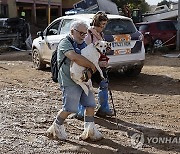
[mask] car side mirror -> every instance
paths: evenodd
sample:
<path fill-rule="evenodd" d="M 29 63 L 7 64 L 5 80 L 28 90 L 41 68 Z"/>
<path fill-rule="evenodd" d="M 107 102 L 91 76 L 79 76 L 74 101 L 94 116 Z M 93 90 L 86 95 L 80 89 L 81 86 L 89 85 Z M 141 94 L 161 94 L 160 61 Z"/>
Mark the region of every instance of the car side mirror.
<path fill-rule="evenodd" d="M 37 34 L 38 37 L 41 36 L 43 40 L 44 38 L 43 33 L 44 32 L 41 31 L 37 32 Z"/>

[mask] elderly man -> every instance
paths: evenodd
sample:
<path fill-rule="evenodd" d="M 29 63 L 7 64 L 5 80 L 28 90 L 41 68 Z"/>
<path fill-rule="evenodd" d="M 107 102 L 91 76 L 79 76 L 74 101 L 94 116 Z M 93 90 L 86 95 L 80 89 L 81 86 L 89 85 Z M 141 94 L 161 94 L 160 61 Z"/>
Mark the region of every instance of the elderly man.
<path fill-rule="evenodd" d="M 59 82 L 62 90 L 63 104 L 62 108 L 57 115 L 56 119 L 47 131 L 47 135 L 50 136 L 56 137 L 61 140 L 66 140 L 67 138 L 66 132 L 63 124 L 65 119 L 72 113 L 76 113 L 77 112 L 79 103 L 85 107 L 86 111 L 85 110 L 84 123 L 84 130 L 82 134 L 80 135 L 80 139 L 85 140 L 89 138 L 94 141 L 102 139 L 102 135 L 97 129 L 94 123 L 94 109 L 96 105 L 94 97 L 94 94 L 90 91 L 88 96 L 84 93 L 83 89 L 72 80 L 70 76 L 70 62 L 74 62 L 84 67 L 89 68 L 94 72 L 96 71 L 96 67 L 89 60 L 84 57 L 80 55 L 80 51 L 85 47 L 86 47 L 86 43 L 84 41 L 85 35 L 86 37 L 88 27 L 84 22 L 80 21 L 74 21 L 71 25 L 71 32 L 69 36 L 72 41 L 70 41 L 67 37 L 61 40 L 58 46 L 58 62 L 60 63 L 65 56 L 67 57 L 65 61 L 62 65 L 59 72 Z"/>

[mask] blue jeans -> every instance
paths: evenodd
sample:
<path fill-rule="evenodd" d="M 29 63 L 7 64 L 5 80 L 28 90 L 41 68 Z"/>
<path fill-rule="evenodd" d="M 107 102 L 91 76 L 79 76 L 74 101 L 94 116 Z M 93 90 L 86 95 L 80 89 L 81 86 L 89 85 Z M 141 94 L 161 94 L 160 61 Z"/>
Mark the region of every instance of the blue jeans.
<path fill-rule="evenodd" d="M 102 80 L 99 85 L 99 89 L 97 90 L 99 90 L 98 95 L 98 102 L 100 106 L 98 110 L 101 112 L 106 113 L 104 114 L 109 113 L 111 113 L 112 112 L 109 107 L 108 96 L 108 81 L 106 80 Z M 85 108 L 80 104 L 79 103 L 77 115 L 79 117 L 84 117 L 84 112 Z"/>
<path fill-rule="evenodd" d="M 99 110 L 102 112 L 109 113 L 107 112 L 111 112 L 109 106 L 108 98 L 109 100 L 108 93 L 108 81 L 106 80 L 102 80 L 100 83 L 98 95 L 98 102 L 100 106 Z"/>
<path fill-rule="evenodd" d="M 62 91 L 62 99 L 63 105 L 62 107 L 63 111 L 74 113 L 77 113 L 78 111 L 78 106 L 79 104 L 83 106 L 84 108 L 89 107 L 95 108 L 96 106 L 94 95 L 90 90 L 88 97 L 84 92 L 83 89 L 78 85 L 75 86 L 63 86 L 61 87 Z"/>

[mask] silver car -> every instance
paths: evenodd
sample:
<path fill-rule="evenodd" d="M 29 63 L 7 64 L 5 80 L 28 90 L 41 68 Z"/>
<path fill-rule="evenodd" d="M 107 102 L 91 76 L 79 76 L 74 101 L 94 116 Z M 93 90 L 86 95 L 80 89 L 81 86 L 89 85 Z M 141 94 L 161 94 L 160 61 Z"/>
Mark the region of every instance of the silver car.
<path fill-rule="evenodd" d="M 117 15 L 108 15 L 109 20 L 107 25 L 104 31 L 105 40 L 111 43 L 111 52 L 109 52 L 107 56 L 110 58 L 109 65 L 113 70 L 118 71 L 122 71 L 129 76 L 135 76 L 139 74 L 143 66 L 145 58 L 145 52 L 143 42 L 143 36 L 136 28 L 131 19 L 123 16 Z M 71 23 L 75 20 L 81 20 L 85 21 L 89 26 L 94 15 L 95 14 L 78 14 L 74 15 L 60 17 L 55 20 L 42 32 L 38 32 L 38 38 L 33 40 L 32 49 L 32 60 L 34 65 L 36 69 L 44 69 L 46 66 L 46 64 L 50 64 L 52 53 L 56 48 L 60 40 L 66 36 L 70 31 L 70 27 Z"/>

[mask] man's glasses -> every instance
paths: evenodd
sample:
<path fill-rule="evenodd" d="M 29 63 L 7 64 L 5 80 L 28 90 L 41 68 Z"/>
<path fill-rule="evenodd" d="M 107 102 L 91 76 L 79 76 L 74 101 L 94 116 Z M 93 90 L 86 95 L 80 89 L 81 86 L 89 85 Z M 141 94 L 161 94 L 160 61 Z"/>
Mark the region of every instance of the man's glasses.
<path fill-rule="evenodd" d="M 87 35 L 87 33 L 81 32 L 76 29 L 73 29 L 78 32 L 80 32 L 78 33 L 82 36 Z"/>

